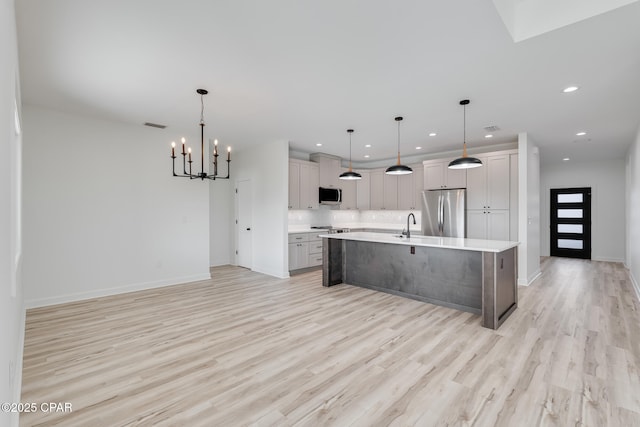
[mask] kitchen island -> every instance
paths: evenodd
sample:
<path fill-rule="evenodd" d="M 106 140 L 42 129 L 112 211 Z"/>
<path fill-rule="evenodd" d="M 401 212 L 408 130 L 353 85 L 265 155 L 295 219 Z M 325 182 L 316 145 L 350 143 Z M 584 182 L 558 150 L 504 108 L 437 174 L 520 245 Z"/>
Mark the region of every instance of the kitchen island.
<path fill-rule="evenodd" d="M 482 315 L 482 326 L 496 330 L 517 307 L 517 242 L 442 237 L 414 236 L 407 238 L 403 236 L 370 232 L 353 232 L 338 234 L 324 234 L 320 236 L 323 240 L 323 287 L 344 283 L 390 293 Z"/>

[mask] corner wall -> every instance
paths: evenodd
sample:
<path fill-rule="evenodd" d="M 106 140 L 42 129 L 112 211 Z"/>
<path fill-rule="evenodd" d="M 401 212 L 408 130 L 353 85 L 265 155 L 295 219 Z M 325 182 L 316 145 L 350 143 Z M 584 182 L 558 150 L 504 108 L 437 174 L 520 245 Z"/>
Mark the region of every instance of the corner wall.
<path fill-rule="evenodd" d="M 540 162 L 538 148 L 526 133 L 520 133 L 518 140 L 519 201 L 518 206 L 519 226 L 518 233 L 520 244 L 518 250 L 518 283 L 522 285 L 529 285 L 540 273 Z"/>
<path fill-rule="evenodd" d="M 623 262 L 625 257 L 625 205 L 625 159 L 614 159 L 594 162 L 577 163 L 573 161 L 551 164 L 544 164 L 541 168 L 541 226 L 542 232 L 540 238 L 542 256 L 549 256 L 550 246 L 550 189 L 557 188 L 591 187 L 592 193 L 591 203 L 592 223 L 591 231 L 592 237 L 592 260 L 605 261 Z"/>
<path fill-rule="evenodd" d="M 209 278 L 209 182 L 171 177 L 169 133 L 156 129 L 77 116 L 31 106 L 24 106 L 24 275 L 25 301 L 29 307 L 47 305 Z"/>
<path fill-rule="evenodd" d="M 3 64 L 0 68 L 0 150 L 1 154 L 0 159 L 0 336 L 2 340 L 0 347 L 0 402 L 19 402 L 21 388 L 22 354 L 24 331 L 24 312 L 21 271 L 21 136 L 16 126 L 16 106 L 19 118 L 21 114 L 19 84 L 18 54 L 14 4 L 14 0 L 0 0 L 0 56 L 3 60 Z M 18 425 L 18 414 L 0 411 L 0 426 Z"/>
<path fill-rule="evenodd" d="M 639 127 L 635 140 L 630 147 L 627 155 L 626 172 L 627 205 L 626 226 L 626 234 L 627 238 L 626 253 L 626 265 L 629 269 L 630 273 L 638 297 L 640 300 L 640 243 L 640 221 L 637 220 L 640 218 L 640 129 Z"/>
<path fill-rule="evenodd" d="M 252 195 L 251 199 L 252 207 L 252 270 L 258 272 L 282 278 L 288 277 L 288 141 L 260 144 L 238 152 L 232 160 L 232 177 L 234 185 L 240 180 L 251 180 Z M 233 248 L 237 246 L 237 233 L 234 231 Z M 232 225 L 235 229 L 235 213 L 232 217 Z"/>
<path fill-rule="evenodd" d="M 234 229 L 232 226 L 234 214 L 233 203 L 233 174 L 230 180 L 217 180 L 209 182 L 210 193 L 209 198 L 210 226 L 210 234 L 209 238 L 210 246 L 210 266 L 228 265 L 233 263 L 231 248 L 233 240 L 233 233 Z M 226 161 L 220 173 L 226 176 Z M 235 162 L 232 162 L 232 173 L 233 167 Z"/>

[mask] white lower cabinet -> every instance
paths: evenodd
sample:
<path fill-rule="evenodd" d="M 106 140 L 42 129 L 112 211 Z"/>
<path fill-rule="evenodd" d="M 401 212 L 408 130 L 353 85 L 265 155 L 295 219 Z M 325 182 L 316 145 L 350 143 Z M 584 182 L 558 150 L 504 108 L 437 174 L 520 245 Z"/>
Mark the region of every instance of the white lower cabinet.
<path fill-rule="evenodd" d="M 323 258 L 322 251 L 322 239 L 318 237 L 316 233 L 309 235 L 310 239 L 308 247 L 308 265 L 309 267 L 322 265 Z"/>
<path fill-rule="evenodd" d="M 467 238 L 478 239 L 499 240 L 508 241 L 510 231 L 509 210 L 467 210 Z"/>
<path fill-rule="evenodd" d="M 289 234 L 289 243 L 288 248 L 289 252 L 288 256 L 289 262 L 289 271 L 322 265 L 322 242 L 317 232 L 312 233 L 301 233 Z"/>
<path fill-rule="evenodd" d="M 294 270 L 304 268 L 308 265 L 308 242 L 302 242 L 298 243 L 289 243 L 289 270 Z"/>

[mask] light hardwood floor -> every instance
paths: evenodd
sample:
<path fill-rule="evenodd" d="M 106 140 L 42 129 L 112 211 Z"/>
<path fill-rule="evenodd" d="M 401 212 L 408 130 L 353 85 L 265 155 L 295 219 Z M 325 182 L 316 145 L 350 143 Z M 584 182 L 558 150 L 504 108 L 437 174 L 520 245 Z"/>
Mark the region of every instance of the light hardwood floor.
<path fill-rule="evenodd" d="M 320 271 L 281 280 L 233 267 L 214 268 L 212 280 L 31 310 L 27 313 L 22 402 L 72 402 L 73 412 L 65 414 L 22 414 L 21 425 L 107 426 L 136 425 L 235 426 L 245 425 L 368 426 L 454 425 L 459 426 L 640 426 L 640 307 L 624 268 L 619 264 L 548 257 L 543 263 L 543 275 L 529 287 L 519 287 L 519 307 L 497 332 L 480 327 L 480 316 L 347 285 L 322 288 Z"/>

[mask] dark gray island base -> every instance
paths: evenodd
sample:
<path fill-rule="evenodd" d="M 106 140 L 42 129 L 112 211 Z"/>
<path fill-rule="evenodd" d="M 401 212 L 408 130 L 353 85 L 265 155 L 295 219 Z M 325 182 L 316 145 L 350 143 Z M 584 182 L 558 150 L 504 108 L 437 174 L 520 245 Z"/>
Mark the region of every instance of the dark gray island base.
<path fill-rule="evenodd" d="M 496 330 L 517 307 L 517 288 L 516 243 L 433 237 L 412 237 L 408 239 L 374 233 L 347 233 L 343 236 L 323 235 L 323 286 L 330 286 L 342 283 L 359 286 L 482 315 L 482 326 Z"/>

